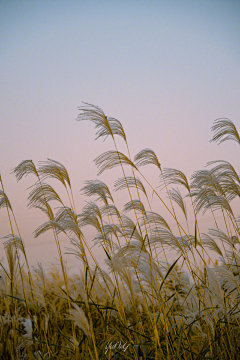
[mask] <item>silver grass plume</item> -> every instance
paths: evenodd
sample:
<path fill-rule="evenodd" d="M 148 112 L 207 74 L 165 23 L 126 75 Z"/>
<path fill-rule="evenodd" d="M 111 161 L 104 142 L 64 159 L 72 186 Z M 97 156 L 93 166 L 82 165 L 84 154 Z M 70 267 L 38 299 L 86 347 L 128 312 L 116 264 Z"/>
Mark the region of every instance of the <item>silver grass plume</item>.
<path fill-rule="evenodd" d="M 24 253 L 24 245 L 23 240 L 16 235 L 10 234 L 2 238 L 7 240 L 4 242 L 4 246 L 5 250 L 8 246 L 12 246 L 12 247 L 16 246 L 16 248 L 20 250 Z"/>
<path fill-rule="evenodd" d="M 222 257 L 223 257 L 223 255 L 222 251 L 219 247 L 214 239 L 207 234 L 203 233 L 201 236 L 202 245 L 215 252 Z"/>
<path fill-rule="evenodd" d="M 94 160 L 97 167 L 99 169 L 98 174 L 99 175 L 106 170 L 112 169 L 113 168 L 117 166 L 126 165 L 131 166 L 131 167 L 136 169 L 136 167 L 132 161 L 125 155 L 122 153 L 118 151 L 112 150 L 113 151 L 108 151 L 104 153 L 99 156 Z"/>
<path fill-rule="evenodd" d="M 107 204 L 109 205 L 106 205 L 100 208 L 100 210 L 102 217 L 107 216 L 115 216 L 119 218 L 121 217 L 120 214 L 120 213 L 116 206 L 112 204 Z"/>
<path fill-rule="evenodd" d="M 127 177 L 120 178 L 115 181 L 114 186 L 115 187 L 114 191 L 117 191 L 133 187 L 134 188 L 136 188 L 144 193 L 144 194 L 147 198 L 147 194 L 145 189 L 141 181 L 136 177 L 129 176 Z"/>
<path fill-rule="evenodd" d="M 148 148 L 142 150 L 137 154 L 135 155 L 134 160 L 136 167 L 144 166 L 150 164 L 152 164 L 156 166 L 161 170 L 161 166 L 156 155 L 153 150 L 152 150 Z"/>
<path fill-rule="evenodd" d="M 112 201 L 113 203 L 113 199 L 109 189 L 107 185 L 103 182 L 99 180 L 89 180 L 84 182 L 85 186 L 81 189 L 82 194 L 83 194 L 87 196 L 91 196 L 98 195 L 97 201 L 100 200 L 102 200 L 106 206 L 107 204 L 108 206 L 108 199 Z"/>
<path fill-rule="evenodd" d="M 146 212 L 145 208 L 143 204 L 140 200 L 134 200 L 130 201 L 124 205 L 123 211 L 124 213 L 128 212 L 132 210 L 135 210 L 141 213 L 145 214 Z"/>
<path fill-rule="evenodd" d="M 183 213 L 187 222 L 187 213 L 186 204 L 183 199 L 181 194 L 178 188 L 177 189 L 173 189 L 169 190 L 169 197 L 179 206 Z"/>
<path fill-rule="evenodd" d="M 140 225 L 143 226 L 145 221 L 146 225 L 151 225 L 153 230 L 159 227 L 162 227 L 170 231 L 171 231 L 171 229 L 164 218 L 160 215 L 157 213 L 148 211 L 146 212 L 146 216 L 145 218 L 140 220 Z"/>
<path fill-rule="evenodd" d="M 138 241 L 142 244 L 143 242 L 143 238 L 141 234 L 139 232 L 136 225 L 131 218 L 125 215 L 122 215 L 121 220 L 122 218 L 122 224 L 121 228 L 122 228 L 124 233 L 123 235 L 127 237 L 130 241 L 132 238 Z"/>
<path fill-rule="evenodd" d="M 55 201 L 59 202 L 63 205 L 62 201 L 57 193 L 53 188 L 51 185 L 42 182 L 41 184 L 37 183 L 31 191 L 28 197 L 29 202 L 28 206 L 29 208 L 43 206 L 41 205 L 51 201 Z"/>
<path fill-rule="evenodd" d="M 238 132 L 236 127 L 232 121 L 227 118 L 220 118 L 216 120 L 215 120 L 214 124 L 211 129 L 214 133 L 214 135 L 210 142 L 217 142 L 218 140 L 219 144 L 227 140 L 233 140 L 240 144 L 240 135 Z"/>
<path fill-rule="evenodd" d="M 190 246 L 191 243 L 189 239 L 189 234 L 188 237 L 184 238 L 184 241 L 178 239 L 181 239 L 173 235 L 171 231 L 168 230 L 163 228 L 158 228 L 160 229 L 153 229 L 153 234 L 149 236 L 149 240 L 150 244 L 155 244 L 158 248 L 158 246 L 162 245 L 166 247 L 169 246 L 173 249 L 174 249 L 178 252 L 185 253 L 184 245 L 186 246 L 187 244 L 187 249 L 185 250 L 190 250 L 191 244 Z"/>
<path fill-rule="evenodd" d="M 6 207 L 10 209 L 12 212 L 12 208 L 9 200 L 6 194 L 1 189 L 0 192 L 0 209 Z"/>
<path fill-rule="evenodd" d="M 86 103 L 84 103 L 85 105 L 81 107 L 79 107 L 80 113 L 77 118 L 78 121 L 85 121 L 85 120 L 93 122 L 95 125 L 95 129 L 97 129 L 96 135 L 96 139 L 100 138 L 101 137 L 105 137 L 105 140 L 110 135 L 113 139 L 115 134 L 123 138 L 126 143 L 126 135 L 120 121 L 114 118 L 106 116 L 102 109 L 98 106 Z"/>
<path fill-rule="evenodd" d="M 36 237 L 37 237 L 43 233 L 53 228 L 56 232 L 58 234 L 62 232 L 66 234 L 68 232 L 70 232 L 70 234 L 75 234 L 78 238 L 82 239 L 83 237 L 82 231 L 81 231 L 75 214 L 70 207 L 63 207 L 58 210 L 58 211 L 56 215 L 53 220 L 50 220 L 41 225 L 35 230 L 34 235 Z"/>
<path fill-rule="evenodd" d="M 236 244 L 239 244 L 238 238 L 236 236 L 232 236 L 230 237 L 221 230 L 219 229 L 209 229 L 209 234 L 214 238 L 217 240 L 220 240 L 228 245 L 232 246 L 230 247 L 235 247 Z"/>
<path fill-rule="evenodd" d="M 201 170 L 195 172 L 191 178 L 192 179 L 191 186 L 192 195 L 194 199 L 194 205 L 197 213 L 202 209 L 204 214 L 208 209 L 216 210 L 220 209 L 224 209 L 233 216 L 232 210 L 228 201 L 225 195 L 225 192 L 218 180 L 211 170 Z"/>
<path fill-rule="evenodd" d="M 88 202 L 83 208 L 83 210 L 81 214 L 79 216 L 79 223 L 80 227 L 90 225 L 95 227 L 97 231 L 101 232 L 102 230 L 102 225 L 103 221 L 100 209 L 94 202 Z"/>
<path fill-rule="evenodd" d="M 187 178 L 185 174 L 181 171 L 176 169 L 170 168 L 164 168 L 161 175 L 159 176 L 160 180 L 160 186 L 161 188 L 165 187 L 164 180 L 167 186 L 172 184 L 183 185 L 190 195 L 191 192 L 190 191 L 190 186 Z"/>
<path fill-rule="evenodd" d="M 207 163 L 207 166 L 217 163 L 219 164 L 215 166 L 211 169 L 211 174 L 213 174 L 218 184 L 220 184 L 222 190 L 228 201 L 232 201 L 235 197 L 240 197 L 240 177 L 239 175 L 234 168 L 229 162 L 221 160 L 222 161 L 218 160 L 216 161 L 212 161 Z"/>
<path fill-rule="evenodd" d="M 43 181 L 47 178 L 54 178 L 61 182 L 64 186 L 65 188 L 67 183 L 68 184 L 70 189 L 71 187 L 70 179 L 66 169 L 60 162 L 50 159 L 46 160 L 48 161 L 43 161 L 39 163 L 38 172 L 40 176 Z"/>
<path fill-rule="evenodd" d="M 14 173 L 18 182 L 20 180 L 25 176 L 26 176 L 30 174 L 33 174 L 38 177 L 38 172 L 35 165 L 32 160 L 24 160 L 16 167 L 12 170 L 12 173 Z"/>

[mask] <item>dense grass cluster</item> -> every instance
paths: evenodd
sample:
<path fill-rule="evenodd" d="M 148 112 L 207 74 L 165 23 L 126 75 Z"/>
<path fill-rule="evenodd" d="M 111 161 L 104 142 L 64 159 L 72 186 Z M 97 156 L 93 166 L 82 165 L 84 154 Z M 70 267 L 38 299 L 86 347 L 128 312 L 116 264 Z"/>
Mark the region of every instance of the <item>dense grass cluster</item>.
<path fill-rule="evenodd" d="M 0 208 L 8 214 L 10 234 L 5 236 L 6 262 L 0 266 L 0 359 L 6 359 L 152 359 L 192 359 L 239 359 L 240 347 L 240 246 L 240 216 L 232 211 L 231 202 L 239 200 L 240 192 L 240 177 L 231 164 L 225 161 L 210 162 L 208 170 L 196 171 L 189 182 L 187 178 L 181 171 L 174 169 L 162 169 L 156 154 L 150 149 L 143 149 L 132 159 L 121 122 L 108 116 L 98 107 L 86 103 L 80 110 L 79 120 L 89 120 L 95 123 L 97 138 L 111 136 L 116 150 L 104 152 L 95 161 L 99 174 L 116 166 L 121 167 L 123 176 L 114 183 L 114 191 L 128 191 L 129 200 L 120 212 L 107 185 L 99 180 L 85 181 L 82 193 L 91 198 L 79 215 L 76 210 L 69 176 L 65 167 L 57 161 L 48 160 L 36 166 L 31 160 L 22 161 L 13 171 L 18 181 L 30 174 L 35 175 L 35 182 L 29 194 L 29 207 L 37 208 L 46 215 L 46 221 L 34 231 L 35 238 L 48 231 L 55 240 L 61 265 L 60 270 L 56 267 L 46 274 L 40 262 L 36 268 L 30 267 L 14 213 L 1 178 Z M 234 124 L 229 119 L 218 119 L 212 128 L 214 135 L 212 141 L 235 140 L 240 146 L 240 137 Z M 59 238 L 60 233 L 65 235 L 71 244 L 68 252 L 79 259 L 79 275 L 70 275 L 66 268 Z M 159 169 L 160 186 L 167 196 L 167 204 L 161 196 L 162 191 L 156 191 L 141 171 L 144 165 L 153 165 Z M 162 215 L 153 211 L 146 187 L 156 198 L 178 227 L 174 233 Z M 208 233 L 201 233 L 197 215 L 207 211 L 212 216 L 213 224 Z M 91 251 L 92 242 L 104 249 L 108 271 L 102 269 Z M 61 183 L 68 196 L 68 205 L 64 204 L 59 195 L 47 181 L 51 178 Z M 184 197 L 188 198 L 195 225 L 190 229 Z M 94 239 L 86 239 L 83 234 L 84 226 L 93 226 L 96 233 Z M 126 155 L 118 150 L 116 140 L 119 135 L 126 143 Z M 184 223 L 177 220 L 176 208 L 184 213 Z M 169 249 L 173 249 L 174 261 L 168 261 Z M 222 220 L 215 218 L 216 211 L 221 214 Z M 91 257 L 94 262 L 94 266 L 88 265 Z M 53 201 L 58 203 L 57 209 L 52 206 Z M 209 254 L 215 254 L 214 262 Z M 131 174 L 126 174 L 126 165 Z"/>

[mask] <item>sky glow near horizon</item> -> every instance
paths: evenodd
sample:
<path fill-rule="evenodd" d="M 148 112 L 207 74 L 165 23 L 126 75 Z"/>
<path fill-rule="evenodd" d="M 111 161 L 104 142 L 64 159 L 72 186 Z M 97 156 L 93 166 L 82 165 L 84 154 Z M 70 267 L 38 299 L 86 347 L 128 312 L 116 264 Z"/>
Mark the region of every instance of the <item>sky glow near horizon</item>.
<path fill-rule="evenodd" d="M 70 1 L 21 1 L 13 2 L 4 0 L 0 2 L 1 56 L 1 85 L 0 99 L 1 117 L 0 170 L 5 188 L 14 210 L 30 261 L 33 265 L 38 261 L 47 264 L 57 257 L 54 241 L 49 232 L 35 240 L 31 233 L 46 220 L 43 214 L 26 208 L 29 190 L 24 191 L 36 181 L 33 177 L 25 178 L 18 183 L 10 171 L 23 160 L 31 159 L 36 163 L 51 158 L 65 164 L 71 178 L 77 210 L 80 212 L 85 200 L 79 193 L 84 181 L 97 178 L 97 170 L 93 161 L 99 154 L 114 148 L 111 139 L 95 141 L 94 124 L 75 121 L 83 101 L 100 106 L 106 114 L 120 120 L 126 133 L 132 157 L 143 148 L 150 148 L 155 151 L 162 166 L 182 170 L 189 179 L 193 172 L 203 168 L 209 160 L 227 160 L 239 171 L 239 147 L 237 143 L 228 141 L 220 145 L 208 142 L 212 137 L 211 127 L 215 119 L 225 117 L 231 119 L 240 129 L 240 1 Z M 107 183 L 112 191 L 114 182 L 121 174 L 120 170 L 116 169 L 102 174 L 99 178 Z M 0 210 L 0 237 L 10 234 L 10 230 L 5 209 Z M 150 166 L 142 170 L 154 186 L 158 186 L 158 170 Z M 128 200 L 127 193 L 112 193 L 122 206 Z M 64 199 L 63 189 L 53 181 L 53 185 Z M 126 152 L 122 139 L 117 139 L 120 150 Z M 161 212 L 160 204 L 153 198 L 155 210 Z M 3 243 L 1 239 L 0 257 L 4 256 Z M 69 244 L 65 239 L 62 243 L 63 251 Z M 202 226 L 205 232 L 208 227 L 207 220 Z M 91 239 L 91 230 L 85 236 Z"/>

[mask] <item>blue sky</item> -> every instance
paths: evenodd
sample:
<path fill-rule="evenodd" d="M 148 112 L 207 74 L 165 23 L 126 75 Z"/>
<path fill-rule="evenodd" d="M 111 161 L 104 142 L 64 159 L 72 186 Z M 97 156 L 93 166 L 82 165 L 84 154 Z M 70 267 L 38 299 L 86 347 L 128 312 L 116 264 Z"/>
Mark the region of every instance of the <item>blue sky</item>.
<path fill-rule="evenodd" d="M 93 124 L 76 122 L 79 107 L 83 101 L 100 106 L 107 114 L 120 120 L 126 132 L 132 157 L 143 148 L 150 147 L 156 152 L 163 167 L 172 167 L 183 170 L 188 177 L 196 170 L 203 168 L 207 161 L 219 159 L 229 160 L 239 170 L 239 150 L 236 143 L 226 142 L 219 146 L 209 142 L 212 136 L 210 129 L 215 118 L 228 117 L 240 128 L 240 40 L 240 1 L 225 1 L 83 1 L 4 1 L 0 3 L 1 63 L 0 115 L 1 122 L 0 167 L 6 191 L 19 218 L 29 254 L 35 262 L 40 248 L 32 246 L 35 241 L 30 233 L 44 220 L 43 215 L 31 214 L 26 210 L 27 187 L 33 183 L 34 179 L 27 179 L 17 184 L 10 171 L 23 160 L 32 159 L 36 162 L 51 158 L 62 162 L 68 169 L 80 211 L 84 201 L 78 194 L 84 180 L 96 179 L 97 173 L 93 160 L 101 153 L 113 148 L 111 140 L 95 142 Z M 101 178 L 112 184 L 120 172 L 105 173 Z M 1 210 L 1 236 L 7 235 L 10 231 L 5 223 L 5 216 Z M 146 173 L 157 187 L 157 172 L 150 168 Z M 118 145 L 123 149 L 121 140 Z"/>

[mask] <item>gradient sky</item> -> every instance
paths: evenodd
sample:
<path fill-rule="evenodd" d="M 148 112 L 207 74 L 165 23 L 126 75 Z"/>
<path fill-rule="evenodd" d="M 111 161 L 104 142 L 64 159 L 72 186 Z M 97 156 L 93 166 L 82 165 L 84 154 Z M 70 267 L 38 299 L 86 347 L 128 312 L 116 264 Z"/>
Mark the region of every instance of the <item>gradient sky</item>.
<path fill-rule="evenodd" d="M 10 171 L 23 160 L 32 159 L 35 163 L 51 158 L 63 163 L 69 172 L 79 213 L 85 201 L 78 193 L 84 181 L 97 178 L 97 171 L 93 161 L 102 152 L 113 149 L 111 139 L 94 141 L 95 135 L 93 124 L 75 121 L 83 101 L 100 106 L 106 114 L 121 120 L 126 133 L 132 157 L 143 148 L 150 147 L 156 152 L 163 167 L 172 167 L 182 170 L 189 178 L 195 170 L 202 169 L 208 161 L 218 159 L 229 160 L 239 172 L 239 146 L 233 142 L 225 142 L 219 146 L 208 141 L 212 138 L 211 126 L 216 118 L 229 117 L 239 129 L 240 123 L 240 1 L 171 1 L 130 1 L 73 1 L 21 1 L 0 1 L 1 67 L 0 111 L 1 132 L 0 151 L 0 169 L 5 187 L 15 212 L 31 263 L 35 264 L 37 260 L 45 264 L 51 262 L 57 255 L 53 241 L 48 235 L 34 240 L 32 233 L 45 219 L 42 213 L 26 210 L 27 196 L 26 188 L 34 183 L 34 178 L 27 178 L 18 183 Z M 0 237 L 7 235 L 10 230 L 4 208 L 0 214 Z M 117 171 L 108 172 L 99 177 L 108 183 L 111 189 L 114 181 L 121 173 Z M 158 170 L 150 167 L 145 172 L 154 185 L 158 184 Z M 126 194 L 116 194 L 116 199 L 123 201 Z M 1 240 L 0 257 L 5 256 Z M 123 143 L 120 138 L 119 145 L 121 150 Z M 62 246 L 69 246 L 66 240 Z"/>

